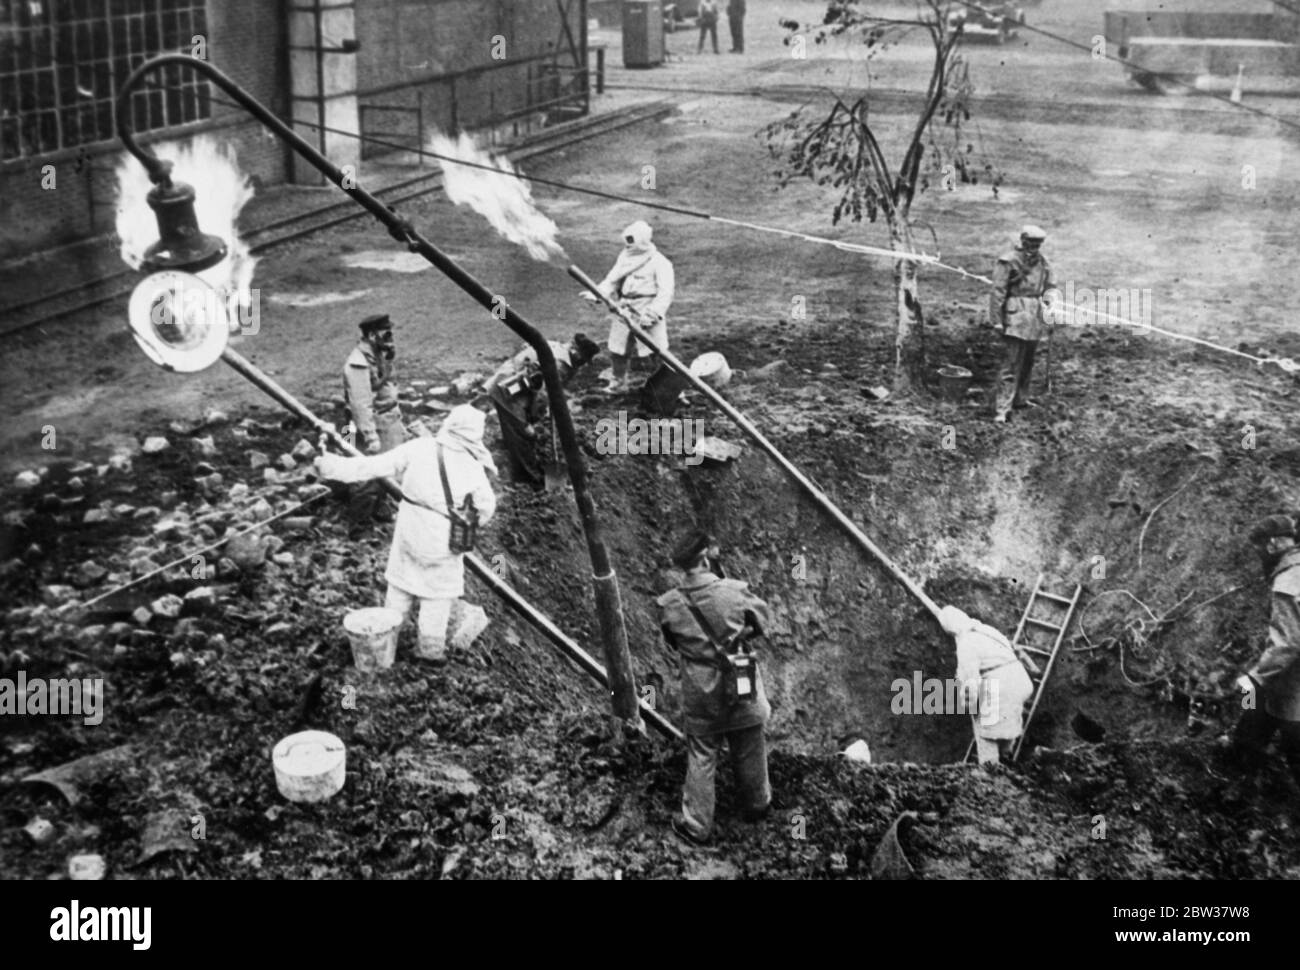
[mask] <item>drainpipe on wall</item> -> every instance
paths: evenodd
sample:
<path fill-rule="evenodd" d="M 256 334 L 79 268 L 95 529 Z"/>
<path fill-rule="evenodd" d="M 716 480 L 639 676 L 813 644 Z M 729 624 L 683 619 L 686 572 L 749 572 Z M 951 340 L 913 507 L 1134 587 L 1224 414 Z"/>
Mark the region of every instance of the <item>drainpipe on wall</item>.
<path fill-rule="evenodd" d="M 311 7 L 290 7 L 288 33 L 291 116 L 300 135 L 342 168 L 350 166 L 354 173 L 359 173 L 361 150 L 360 140 L 343 133 L 360 134 L 356 55 L 359 48 L 355 35 L 355 3 L 348 0 L 316 0 Z M 327 182 L 316 169 L 295 155 L 291 177 L 294 184 L 320 186 Z"/>

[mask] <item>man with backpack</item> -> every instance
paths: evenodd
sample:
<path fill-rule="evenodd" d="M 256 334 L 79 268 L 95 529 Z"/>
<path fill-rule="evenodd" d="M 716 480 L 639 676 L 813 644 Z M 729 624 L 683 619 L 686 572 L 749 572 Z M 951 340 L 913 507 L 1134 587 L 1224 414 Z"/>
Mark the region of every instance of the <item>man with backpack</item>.
<path fill-rule="evenodd" d="M 747 583 L 721 577 L 713 570 L 717 549 L 710 535 L 693 531 L 674 550 L 672 561 L 686 573 L 683 584 L 657 598 L 660 628 L 668 646 L 678 653 L 688 754 L 681 813 L 673 818 L 672 827 L 679 836 L 695 845 L 708 843 L 714 826 L 716 770 L 724 745 L 729 749 L 742 815 L 749 822 L 761 820 L 772 801 L 763 728 L 771 713 L 754 655 L 746 642 L 762 634 L 769 617 L 766 602 L 749 592 Z"/>

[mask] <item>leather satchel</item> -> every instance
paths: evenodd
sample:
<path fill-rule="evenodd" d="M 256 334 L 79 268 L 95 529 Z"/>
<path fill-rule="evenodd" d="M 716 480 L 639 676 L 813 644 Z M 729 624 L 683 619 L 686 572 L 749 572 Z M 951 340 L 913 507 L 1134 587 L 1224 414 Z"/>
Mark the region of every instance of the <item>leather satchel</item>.
<path fill-rule="evenodd" d="M 479 524 L 479 514 L 473 503 L 473 497 L 468 495 L 460 508 L 455 506 L 447 475 L 443 456 L 442 445 L 437 444 L 437 457 L 440 477 L 450 524 L 449 537 L 449 548 L 452 553 L 467 553 L 473 551 L 476 544 Z"/>

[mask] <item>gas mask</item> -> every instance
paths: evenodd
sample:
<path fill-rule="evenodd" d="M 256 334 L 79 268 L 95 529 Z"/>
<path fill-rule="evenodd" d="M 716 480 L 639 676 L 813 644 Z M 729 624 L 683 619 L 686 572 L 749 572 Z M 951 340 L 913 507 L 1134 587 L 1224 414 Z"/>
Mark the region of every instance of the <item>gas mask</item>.
<path fill-rule="evenodd" d="M 1260 557 L 1263 570 L 1266 576 L 1270 576 L 1286 551 L 1294 547 L 1294 543 L 1287 543 L 1283 537 L 1274 536 L 1269 538 L 1266 542 L 1257 546 L 1257 551 Z"/>
<path fill-rule="evenodd" d="M 394 336 L 391 330 L 385 330 L 375 333 L 371 338 L 372 345 L 378 354 L 389 360 L 395 359 L 395 341 Z"/>

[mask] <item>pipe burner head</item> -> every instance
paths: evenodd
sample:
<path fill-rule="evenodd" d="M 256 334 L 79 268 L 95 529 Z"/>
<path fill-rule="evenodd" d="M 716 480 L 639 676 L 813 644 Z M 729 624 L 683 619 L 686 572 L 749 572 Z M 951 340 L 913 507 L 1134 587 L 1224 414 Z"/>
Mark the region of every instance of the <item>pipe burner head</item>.
<path fill-rule="evenodd" d="M 194 208 L 195 192 L 192 186 L 168 179 L 153 188 L 148 194 L 147 201 L 154 212 L 159 227 L 160 239 L 146 251 L 141 268 L 147 272 L 163 270 L 182 270 L 194 273 L 210 268 L 223 260 L 227 254 L 226 244 L 219 237 L 203 233 L 199 228 Z"/>
<path fill-rule="evenodd" d="M 130 328 L 137 342 L 149 358 L 166 369 L 184 373 L 195 372 L 206 368 L 219 359 L 226 346 L 229 335 L 229 315 L 225 302 L 211 285 L 191 274 L 174 271 L 163 271 L 148 276 L 134 289 L 128 308 Z"/>

